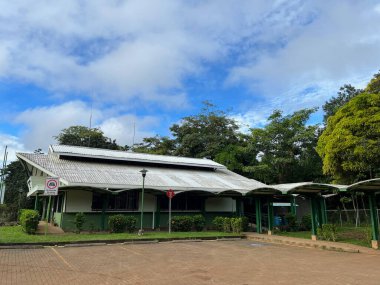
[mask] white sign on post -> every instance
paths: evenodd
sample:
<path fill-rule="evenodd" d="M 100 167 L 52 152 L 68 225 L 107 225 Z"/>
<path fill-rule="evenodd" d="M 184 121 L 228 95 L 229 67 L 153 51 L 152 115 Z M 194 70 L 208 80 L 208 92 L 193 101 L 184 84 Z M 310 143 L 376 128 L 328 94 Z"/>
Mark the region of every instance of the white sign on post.
<path fill-rule="evenodd" d="M 48 177 L 47 179 L 46 177 L 45 184 L 44 195 L 49 196 L 54 196 L 58 195 L 59 182 L 59 178 L 52 177 Z"/>

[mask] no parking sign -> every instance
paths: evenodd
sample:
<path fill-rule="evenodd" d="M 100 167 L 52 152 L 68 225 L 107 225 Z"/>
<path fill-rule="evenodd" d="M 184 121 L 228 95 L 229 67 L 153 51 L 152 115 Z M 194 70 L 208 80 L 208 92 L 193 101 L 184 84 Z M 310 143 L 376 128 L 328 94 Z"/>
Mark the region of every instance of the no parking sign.
<path fill-rule="evenodd" d="M 59 195 L 58 194 L 59 182 L 59 178 L 52 177 L 48 177 L 47 179 L 46 177 L 45 184 L 44 195 L 51 196 Z"/>

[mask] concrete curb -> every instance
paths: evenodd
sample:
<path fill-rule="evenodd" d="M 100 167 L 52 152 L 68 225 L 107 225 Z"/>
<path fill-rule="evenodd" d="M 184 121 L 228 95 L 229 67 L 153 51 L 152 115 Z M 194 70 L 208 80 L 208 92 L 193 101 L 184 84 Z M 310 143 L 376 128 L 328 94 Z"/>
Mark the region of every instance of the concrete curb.
<path fill-rule="evenodd" d="M 0 249 L 40 249 L 46 247 L 79 247 L 98 246 L 102 246 L 116 244 L 150 244 L 164 242 L 171 242 L 175 243 L 188 242 L 197 242 L 211 240 L 222 241 L 235 240 L 239 240 L 246 237 L 242 234 L 240 237 L 232 236 L 207 237 L 187 238 L 174 238 L 138 239 L 129 239 L 107 240 L 80 241 L 72 242 L 53 242 L 31 243 L 18 243 L 0 244 Z"/>
<path fill-rule="evenodd" d="M 301 239 L 297 240 L 286 240 L 279 238 L 281 237 L 265 236 L 260 236 L 246 235 L 246 238 L 249 240 L 271 243 L 302 247 L 319 249 L 326 250 L 342 252 L 355 253 L 360 253 L 360 249 L 359 248 L 347 247 L 342 245 L 338 243 L 333 245 L 329 245 L 321 243 L 318 243 L 318 241 L 309 241 Z"/>

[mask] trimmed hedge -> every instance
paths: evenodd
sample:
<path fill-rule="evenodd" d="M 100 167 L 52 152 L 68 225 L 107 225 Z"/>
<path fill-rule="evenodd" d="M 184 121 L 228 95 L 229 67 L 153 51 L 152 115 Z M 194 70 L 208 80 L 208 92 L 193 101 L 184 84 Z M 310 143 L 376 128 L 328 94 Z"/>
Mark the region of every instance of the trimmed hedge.
<path fill-rule="evenodd" d="M 137 218 L 133 216 L 126 216 L 126 228 L 129 233 L 133 233 L 136 229 L 137 222 Z"/>
<path fill-rule="evenodd" d="M 193 225 L 196 231 L 203 231 L 204 227 L 205 227 L 206 221 L 205 217 L 202 215 L 197 215 L 193 216 Z"/>
<path fill-rule="evenodd" d="M 35 233 L 37 230 L 38 225 L 39 221 L 39 215 L 38 211 L 34 210 L 26 209 L 22 209 L 20 214 L 19 221 L 22 227 L 23 231 L 29 234 L 35 234 Z"/>
<path fill-rule="evenodd" d="M 126 229 L 130 234 L 136 230 L 137 219 L 133 216 L 125 216 L 121 214 L 117 214 L 110 217 L 108 221 L 109 225 L 110 232 L 113 233 L 120 233 L 125 232 Z"/>
<path fill-rule="evenodd" d="M 190 216 L 173 216 L 171 220 L 171 228 L 173 231 L 180 232 L 187 232 L 191 231 L 193 224 L 193 218 Z"/>
<path fill-rule="evenodd" d="M 225 232 L 230 232 L 239 233 L 243 231 L 244 226 L 249 226 L 244 224 L 248 224 L 247 220 L 244 219 L 244 217 L 236 217 L 232 218 L 224 217 L 215 217 L 213 221 L 213 223 L 215 227 L 218 231 Z"/>

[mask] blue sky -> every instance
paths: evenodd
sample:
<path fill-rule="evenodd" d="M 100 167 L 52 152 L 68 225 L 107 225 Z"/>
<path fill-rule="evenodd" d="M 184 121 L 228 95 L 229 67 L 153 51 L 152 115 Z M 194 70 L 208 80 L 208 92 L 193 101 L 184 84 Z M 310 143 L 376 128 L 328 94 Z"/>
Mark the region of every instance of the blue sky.
<path fill-rule="evenodd" d="M 81 1 L 33 1 L 33 5 L 21 0 L 0 2 L 0 120 L 0 147 L 10 146 L 12 160 L 15 151 L 32 151 L 38 148 L 46 150 L 48 145 L 54 142 L 53 136 L 70 125 L 88 125 L 92 109 L 93 125 L 101 128 L 107 136 L 114 138 L 122 145 L 132 143 L 133 125 L 136 124 L 136 141 L 156 134 L 169 136 L 169 126 L 180 121 L 182 117 L 198 113 L 204 100 L 212 101 L 221 109 L 229 110 L 229 115 L 237 119 L 245 131 L 250 127 L 263 126 L 269 114 L 275 109 L 282 109 L 286 115 L 301 108 L 320 107 L 326 100 L 335 95 L 339 87 L 348 82 L 362 88 L 380 67 L 380 1 L 269 1 L 265 0 L 237 1 L 220 0 L 210 1 L 116 1 L 103 0 Z M 321 122 L 322 112 L 318 111 L 312 118 L 313 123 Z"/>

